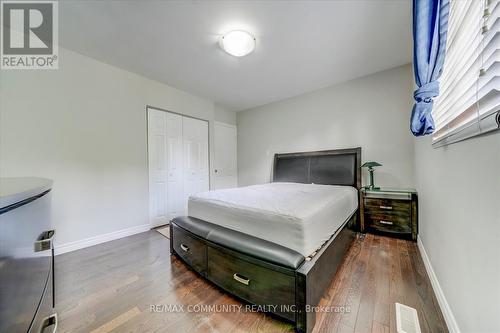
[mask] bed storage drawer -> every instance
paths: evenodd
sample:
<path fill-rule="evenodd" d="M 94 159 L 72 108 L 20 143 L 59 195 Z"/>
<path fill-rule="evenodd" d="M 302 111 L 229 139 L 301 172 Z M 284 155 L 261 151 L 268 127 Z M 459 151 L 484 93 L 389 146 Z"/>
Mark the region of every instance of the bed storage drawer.
<path fill-rule="evenodd" d="M 183 259 L 197 271 L 202 274 L 205 275 L 207 267 L 207 247 L 204 241 L 197 238 L 183 229 L 173 224 L 172 227 L 172 234 L 173 248 L 178 255 Z"/>
<path fill-rule="evenodd" d="M 226 250 L 208 246 L 208 269 L 207 274 L 209 279 L 220 287 L 241 298 L 249 302 L 259 305 L 270 305 L 277 306 L 269 309 L 277 314 L 289 320 L 295 320 L 294 306 L 295 302 L 295 278 L 293 270 L 289 270 L 289 274 L 282 274 L 287 269 L 275 268 L 279 270 L 273 269 L 271 265 L 258 265 L 245 260 L 242 256 L 233 254 Z"/>

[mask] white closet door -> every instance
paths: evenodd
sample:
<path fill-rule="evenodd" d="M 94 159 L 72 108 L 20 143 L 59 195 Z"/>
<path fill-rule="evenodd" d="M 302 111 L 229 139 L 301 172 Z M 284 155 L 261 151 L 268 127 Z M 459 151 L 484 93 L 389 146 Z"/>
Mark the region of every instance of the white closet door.
<path fill-rule="evenodd" d="M 149 173 L 149 200 L 150 222 L 152 227 L 166 224 L 172 219 L 178 216 L 187 215 L 187 204 L 189 195 L 209 190 L 208 130 L 208 122 L 190 118 L 167 112 L 148 108 L 148 151 Z"/>
<path fill-rule="evenodd" d="M 152 226 L 162 225 L 168 223 L 169 219 L 167 208 L 167 199 L 168 195 L 167 184 L 167 179 L 166 136 L 166 113 L 158 110 L 148 109 L 148 148 L 149 182 L 149 198 L 150 222 Z"/>
<path fill-rule="evenodd" d="M 183 124 L 184 166 L 184 180 L 183 184 L 184 194 L 184 202 L 186 211 L 187 213 L 187 204 L 189 196 L 199 192 L 208 191 L 209 187 L 208 152 L 208 122 L 191 118 L 183 117 Z"/>
<path fill-rule="evenodd" d="M 223 123 L 215 122 L 214 127 L 214 160 L 212 189 L 232 188 L 237 186 L 237 130 L 236 126 Z"/>
<path fill-rule="evenodd" d="M 168 183 L 167 190 L 167 208 L 169 220 L 182 215 L 187 215 L 184 209 L 183 194 L 183 132 L 183 116 L 166 112 L 166 133 L 167 179 Z"/>

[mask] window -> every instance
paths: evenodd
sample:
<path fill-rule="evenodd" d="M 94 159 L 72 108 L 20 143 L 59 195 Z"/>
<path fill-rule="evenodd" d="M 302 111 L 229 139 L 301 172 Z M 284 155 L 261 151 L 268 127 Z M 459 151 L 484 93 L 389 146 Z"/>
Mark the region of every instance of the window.
<path fill-rule="evenodd" d="M 432 113 L 435 121 L 436 129 L 433 135 L 433 146 L 441 146 L 494 130 L 499 129 L 500 88 L 500 0 L 451 0 L 445 61 L 440 81 L 441 93 L 437 99 Z"/>

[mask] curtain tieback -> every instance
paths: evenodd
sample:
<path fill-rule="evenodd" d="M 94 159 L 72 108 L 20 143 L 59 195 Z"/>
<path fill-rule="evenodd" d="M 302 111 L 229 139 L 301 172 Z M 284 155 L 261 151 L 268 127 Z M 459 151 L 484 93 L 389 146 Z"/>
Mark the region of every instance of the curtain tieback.
<path fill-rule="evenodd" d="M 427 83 L 418 88 L 414 93 L 414 97 L 417 103 L 431 103 L 433 102 L 433 98 L 439 95 L 439 82 L 437 81 L 434 81 Z"/>

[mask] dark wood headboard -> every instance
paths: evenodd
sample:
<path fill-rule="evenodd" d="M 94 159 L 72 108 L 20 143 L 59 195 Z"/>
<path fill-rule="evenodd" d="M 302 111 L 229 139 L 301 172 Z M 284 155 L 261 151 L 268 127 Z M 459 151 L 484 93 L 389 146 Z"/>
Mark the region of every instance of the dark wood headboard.
<path fill-rule="evenodd" d="M 357 189 L 361 189 L 361 147 L 356 148 L 332 150 L 294 153 L 275 154 L 274 158 L 273 173 L 273 182 L 285 182 L 308 183 L 331 185 L 343 185 L 356 187 Z"/>

